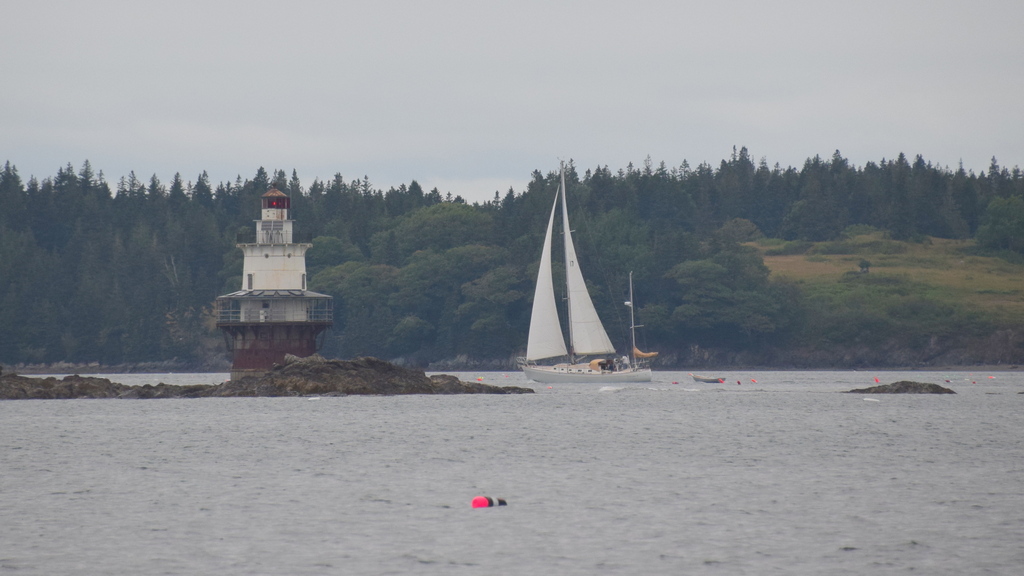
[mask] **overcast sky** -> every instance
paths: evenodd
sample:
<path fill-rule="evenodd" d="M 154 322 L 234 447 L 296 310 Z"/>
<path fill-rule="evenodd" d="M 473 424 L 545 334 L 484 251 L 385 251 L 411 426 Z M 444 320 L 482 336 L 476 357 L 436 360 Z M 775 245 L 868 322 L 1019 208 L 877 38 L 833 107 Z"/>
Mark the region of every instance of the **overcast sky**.
<path fill-rule="evenodd" d="M 2 0 L 0 44 L 0 160 L 14 163 L 23 179 L 51 177 L 69 161 L 78 170 L 86 159 L 113 185 L 132 170 L 145 181 L 154 173 L 166 184 L 177 171 L 189 182 L 205 169 L 214 183 L 252 177 L 258 168 L 296 170 L 304 185 L 341 173 L 347 181 L 365 176 L 382 189 L 413 181 L 480 202 L 512 188 L 521 193 L 533 170 L 556 170 L 559 159 L 573 159 L 581 170 L 605 165 L 614 170 L 650 159 L 673 166 L 720 161 L 744 145 L 754 158 L 797 168 L 811 155 L 829 156 L 837 149 L 857 166 L 906 153 L 942 166 L 985 171 L 994 155 L 1004 167 L 1024 165 L 1024 3 L 1020 1 L 783 0 L 769 1 L 450 1 L 90 1 Z"/>

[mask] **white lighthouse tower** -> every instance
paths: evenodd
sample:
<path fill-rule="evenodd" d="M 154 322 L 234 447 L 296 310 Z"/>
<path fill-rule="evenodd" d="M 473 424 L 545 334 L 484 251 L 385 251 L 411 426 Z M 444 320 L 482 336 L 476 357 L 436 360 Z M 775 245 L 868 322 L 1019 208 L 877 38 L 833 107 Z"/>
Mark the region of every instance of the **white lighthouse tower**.
<path fill-rule="evenodd" d="M 332 297 L 306 290 L 305 251 L 313 245 L 296 236 L 290 216 L 290 197 L 276 189 L 272 189 L 262 196 L 261 219 L 256 221 L 256 237 L 239 238 L 238 246 L 244 253 L 242 286 L 240 291 L 218 297 L 216 301 L 217 322 L 233 355 L 231 379 L 262 374 L 283 361 L 286 353 L 304 357 L 314 354 L 321 343 L 319 338 L 332 324 Z"/>

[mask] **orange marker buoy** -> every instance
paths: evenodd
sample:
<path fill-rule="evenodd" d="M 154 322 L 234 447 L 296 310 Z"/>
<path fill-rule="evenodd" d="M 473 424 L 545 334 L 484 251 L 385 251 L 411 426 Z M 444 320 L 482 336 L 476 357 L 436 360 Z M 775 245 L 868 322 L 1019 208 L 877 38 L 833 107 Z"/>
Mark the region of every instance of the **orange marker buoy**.
<path fill-rule="evenodd" d="M 751 379 L 752 384 L 753 383 L 757 383 L 757 380 L 755 379 Z"/>
<path fill-rule="evenodd" d="M 483 381 L 483 377 L 476 377 L 477 381 Z"/>
<path fill-rule="evenodd" d="M 549 389 L 553 389 L 553 387 L 551 386 L 546 387 Z"/>
<path fill-rule="evenodd" d="M 472 503 L 472 508 L 479 508 L 499 506 L 503 506 L 508 505 L 504 499 L 487 497 L 485 496 L 478 496 L 473 498 Z"/>
<path fill-rule="evenodd" d="M 877 384 L 878 383 L 880 382 L 879 378 L 875 377 L 874 380 Z"/>

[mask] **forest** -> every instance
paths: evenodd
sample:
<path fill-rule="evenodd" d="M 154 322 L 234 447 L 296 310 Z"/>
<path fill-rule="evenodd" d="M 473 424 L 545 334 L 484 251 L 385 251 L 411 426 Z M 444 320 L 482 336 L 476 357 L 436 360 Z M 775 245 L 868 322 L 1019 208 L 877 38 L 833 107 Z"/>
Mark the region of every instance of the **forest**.
<path fill-rule="evenodd" d="M 210 314 L 215 297 L 241 289 L 242 253 L 235 246 L 237 233 L 253 228 L 262 194 L 273 186 L 290 195 L 296 228 L 313 240 L 306 259 L 311 289 L 335 297 L 335 326 L 326 338 L 323 355 L 344 358 L 368 355 L 417 366 L 508 368 L 524 350 L 540 247 L 558 179 L 557 171 L 534 171 L 525 191 L 495 192 L 492 202 L 474 203 L 411 183 L 386 190 L 376 189 L 368 178 L 316 180 L 304 185 L 295 171 L 258 169 L 252 178 L 212 184 L 205 172 L 187 180 L 178 174 L 169 183 L 127 175 L 112 185 L 86 161 L 77 171 L 70 163 L 51 177 L 24 180 L 9 160 L 0 172 L 0 363 L 17 366 L 69 362 L 113 366 L 169 361 L 180 369 L 218 369 L 227 365 L 227 352 Z M 968 240 L 970 249 L 1018 263 L 1024 258 L 1024 173 L 999 166 L 994 157 L 986 173 L 936 166 L 917 155 L 854 166 L 840 154 L 809 158 L 799 169 L 754 161 L 743 147 L 716 166 L 644 162 L 642 166 L 581 168 L 567 163 L 568 200 L 579 257 L 598 311 L 619 349 L 628 349 L 628 274 L 633 272 L 641 347 L 661 351 L 664 366 L 681 367 L 714 363 L 786 367 L 847 367 L 937 362 L 947 353 L 1017 327 L 997 312 L 936 300 L 904 282 L 851 274 L 847 280 L 858 298 L 811 292 L 797 282 L 772 276 L 755 242 L 770 239 L 794 251 L 815 242 L 839 243 L 859 231 L 873 231 L 894 242 L 928 242 L 930 238 Z"/>

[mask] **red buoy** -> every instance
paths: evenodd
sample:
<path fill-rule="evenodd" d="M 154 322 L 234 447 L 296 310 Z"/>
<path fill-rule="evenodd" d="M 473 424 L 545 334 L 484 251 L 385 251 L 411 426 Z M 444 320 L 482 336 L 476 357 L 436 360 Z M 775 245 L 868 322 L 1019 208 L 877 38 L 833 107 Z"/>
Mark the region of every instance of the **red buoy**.
<path fill-rule="evenodd" d="M 472 503 L 472 508 L 478 508 L 498 506 L 503 506 L 507 505 L 505 500 L 498 498 L 497 499 L 484 496 L 478 496 L 473 498 Z"/>

